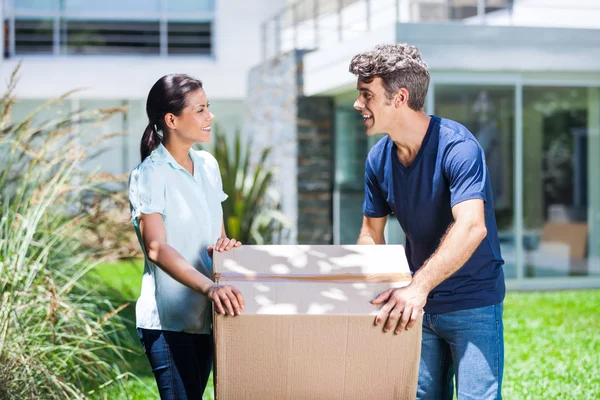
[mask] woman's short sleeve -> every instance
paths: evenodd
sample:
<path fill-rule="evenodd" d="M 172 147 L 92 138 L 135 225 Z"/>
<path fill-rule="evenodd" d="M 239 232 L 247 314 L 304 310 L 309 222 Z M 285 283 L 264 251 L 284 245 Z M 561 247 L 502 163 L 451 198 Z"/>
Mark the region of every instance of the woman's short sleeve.
<path fill-rule="evenodd" d="M 150 164 L 148 165 L 141 165 L 131 172 L 129 183 L 129 197 L 133 223 L 136 224 L 140 214 L 146 214 L 159 213 L 163 216 L 163 220 L 166 219 L 165 207 L 166 203 L 165 198 L 165 179 L 154 165 Z"/>

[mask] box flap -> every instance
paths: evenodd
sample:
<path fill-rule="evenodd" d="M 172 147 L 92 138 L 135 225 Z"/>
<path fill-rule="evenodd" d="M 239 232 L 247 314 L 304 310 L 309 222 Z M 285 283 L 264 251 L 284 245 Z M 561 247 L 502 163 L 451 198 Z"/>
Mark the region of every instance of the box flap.
<path fill-rule="evenodd" d="M 338 246 L 316 245 L 290 245 L 288 246 L 243 246 L 224 253 L 216 253 L 214 264 L 215 277 L 219 283 L 230 284 L 238 288 L 244 296 L 245 304 L 243 314 L 312 314 L 375 315 L 378 308 L 369 303 L 380 293 L 392 287 L 403 287 L 411 281 L 411 275 L 402 245 L 369 246 L 357 245 Z"/>

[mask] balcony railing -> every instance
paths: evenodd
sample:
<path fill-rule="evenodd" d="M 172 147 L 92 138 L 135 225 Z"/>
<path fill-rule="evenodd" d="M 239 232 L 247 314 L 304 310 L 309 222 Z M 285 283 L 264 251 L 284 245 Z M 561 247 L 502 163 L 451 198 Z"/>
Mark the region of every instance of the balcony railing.
<path fill-rule="evenodd" d="M 295 49 L 313 50 L 356 37 L 378 27 L 392 23 L 453 22 L 467 24 L 479 24 L 600 28 L 600 1 L 590 0 L 452 0 L 298 0 L 271 17 L 262 24 L 263 59 L 269 59 Z"/>

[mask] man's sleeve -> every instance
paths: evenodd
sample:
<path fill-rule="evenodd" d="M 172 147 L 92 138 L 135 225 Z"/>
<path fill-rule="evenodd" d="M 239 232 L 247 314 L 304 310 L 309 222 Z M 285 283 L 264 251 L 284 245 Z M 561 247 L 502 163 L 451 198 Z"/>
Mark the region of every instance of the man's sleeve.
<path fill-rule="evenodd" d="M 370 164 L 369 159 L 367 159 L 365 166 L 365 194 L 363 206 L 363 214 L 368 217 L 379 218 L 384 217 L 390 214 L 391 210 L 387 201 L 381 191 L 379 184 Z"/>
<path fill-rule="evenodd" d="M 449 182 L 449 186 L 451 194 L 451 208 L 461 202 L 472 199 L 481 199 L 487 202 L 485 190 L 486 183 L 489 178 L 485 162 L 485 156 L 482 149 L 476 141 L 472 139 L 468 139 L 454 144 L 449 150 L 446 156 L 444 165 L 446 176 Z"/>

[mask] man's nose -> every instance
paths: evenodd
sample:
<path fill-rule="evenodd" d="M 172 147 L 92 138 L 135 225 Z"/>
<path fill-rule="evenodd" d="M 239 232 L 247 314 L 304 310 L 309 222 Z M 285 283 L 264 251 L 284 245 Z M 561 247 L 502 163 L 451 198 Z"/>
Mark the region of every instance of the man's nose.
<path fill-rule="evenodd" d="M 364 105 L 357 99 L 354 103 L 353 107 L 357 110 L 359 111 L 363 109 L 364 107 Z"/>

